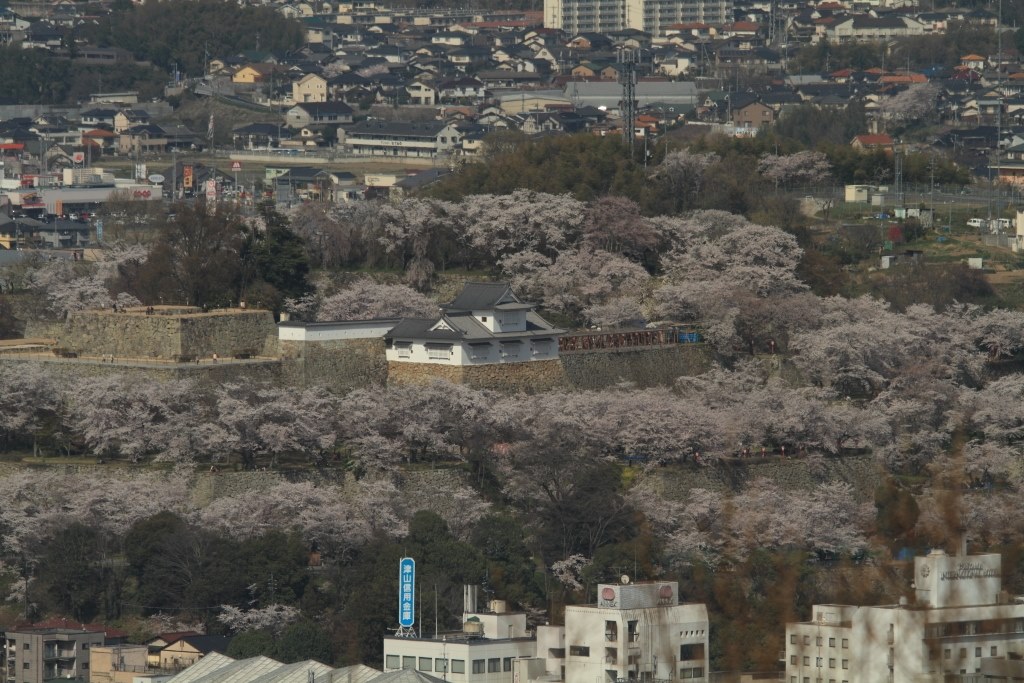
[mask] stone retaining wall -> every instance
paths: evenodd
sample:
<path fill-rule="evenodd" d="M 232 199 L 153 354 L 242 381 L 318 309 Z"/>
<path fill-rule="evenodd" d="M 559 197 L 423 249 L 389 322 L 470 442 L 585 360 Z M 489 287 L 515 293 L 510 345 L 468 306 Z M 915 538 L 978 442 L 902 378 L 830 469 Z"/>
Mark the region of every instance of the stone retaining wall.
<path fill-rule="evenodd" d="M 702 467 L 686 466 L 653 469 L 646 476 L 653 478 L 655 489 L 669 499 L 684 500 L 692 489 L 699 488 L 724 493 L 742 491 L 761 478 L 768 479 L 784 490 L 811 490 L 820 483 L 842 481 L 851 484 L 858 500 L 866 502 L 873 500 L 875 489 L 883 482 L 885 474 L 875 458 L 869 455 L 804 459 L 783 459 L 775 457 L 762 460 L 756 458 L 746 461 L 725 461 Z"/>
<path fill-rule="evenodd" d="M 96 356 L 110 355 L 123 358 L 149 358 L 168 360 L 183 357 L 209 358 L 216 354 L 225 359 L 239 354 L 276 356 L 277 330 L 270 312 L 261 310 L 237 310 L 218 312 L 145 315 L 137 312 L 119 313 L 91 310 L 72 313 L 62 326 L 45 330 L 58 340 L 57 346 L 81 355 Z"/>
<path fill-rule="evenodd" d="M 465 366 L 389 361 L 388 366 L 388 382 L 399 385 L 426 384 L 440 379 L 463 384 L 478 389 L 493 389 L 503 391 L 519 391 L 531 393 L 566 388 L 569 382 L 564 369 L 558 359 L 527 362 Z"/>
<path fill-rule="evenodd" d="M 307 342 L 281 341 L 279 350 L 284 363 L 283 377 L 286 383 L 295 386 L 322 386 L 338 393 L 344 393 L 353 389 L 370 386 L 382 386 L 387 382 L 388 366 L 385 356 L 383 339 L 354 339 L 337 341 Z"/>
<path fill-rule="evenodd" d="M 712 354 L 708 346 L 695 344 L 660 347 L 643 347 L 603 351 L 578 352 L 561 354 L 560 361 L 565 370 L 569 386 L 578 389 L 598 389 L 626 382 L 642 387 L 649 387 L 661 385 L 671 385 L 677 377 L 698 375 L 709 370 L 712 364 Z"/>

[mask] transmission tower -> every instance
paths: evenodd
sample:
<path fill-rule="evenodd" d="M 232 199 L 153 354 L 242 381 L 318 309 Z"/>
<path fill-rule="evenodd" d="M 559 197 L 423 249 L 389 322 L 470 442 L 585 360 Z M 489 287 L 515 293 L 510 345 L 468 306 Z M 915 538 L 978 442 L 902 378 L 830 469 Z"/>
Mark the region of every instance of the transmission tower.
<path fill-rule="evenodd" d="M 631 159 L 634 158 L 635 140 L 635 127 L 637 108 L 636 92 L 637 74 L 637 50 L 628 48 L 622 48 L 619 53 L 621 67 L 619 75 L 619 80 L 622 87 L 622 100 L 620 105 L 623 121 L 623 139 L 627 153 Z"/>

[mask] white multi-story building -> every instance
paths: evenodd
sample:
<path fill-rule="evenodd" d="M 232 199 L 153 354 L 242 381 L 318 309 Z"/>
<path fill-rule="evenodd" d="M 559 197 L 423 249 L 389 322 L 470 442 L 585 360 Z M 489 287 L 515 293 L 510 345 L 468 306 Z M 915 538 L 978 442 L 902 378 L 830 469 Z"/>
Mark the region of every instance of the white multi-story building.
<path fill-rule="evenodd" d="M 1024 654 L 1024 604 L 1007 596 L 1001 589 L 1001 556 L 997 554 L 971 555 L 948 555 L 940 549 L 914 561 L 914 600 L 902 599 L 900 604 L 879 606 L 813 605 L 811 621 L 786 625 L 785 680 L 791 683 L 880 683 L 980 682 L 986 670 L 1005 670 Z M 1019 676 L 1024 677 L 1024 666 L 1017 666 Z"/>
<path fill-rule="evenodd" d="M 636 29 L 658 36 L 663 36 L 672 24 L 695 22 L 710 23 L 726 23 L 732 21 L 733 0 L 544 0 L 544 24 L 546 28 L 557 28 L 572 34 L 591 32 L 605 33 L 627 29 Z"/>
<path fill-rule="evenodd" d="M 384 672 L 413 669 L 453 683 L 513 683 L 513 662 L 518 659 L 528 659 L 535 656 L 537 642 L 528 631 L 525 613 L 507 611 L 505 601 L 493 600 L 488 611 L 474 610 L 475 594 L 471 599 L 467 591 L 467 609 L 463 617 L 463 628 L 462 632 L 436 634 L 431 638 L 416 638 L 392 636 L 384 637 Z"/>
<path fill-rule="evenodd" d="M 454 683 L 649 683 L 680 680 L 692 683 L 707 682 L 709 623 L 705 605 L 679 603 L 678 583 L 664 581 L 638 584 L 599 584 L 597 605 L 566 606 L 564 626 L 539 625 L 534 633 L 527 630 L 526 614 L 506 612 L 504 601 L 491 601 L 491 611 L 472 610 L 475 599 L 467 586 L 467 609 L 463 619 L 463 632 L 436 635 L 432 638 L 385 637 L 384 642 L 385 672 L 411 668 Z"/>
<path fill-rule="evenodd" d="M 705 605 L 680 603 L 677 581 L 634 584 L 599 584 L 597 605 L 566 606 L 565 615 L 565 683 L 620 683 L 626 681 L 707 681 L 709 621 Z"/>

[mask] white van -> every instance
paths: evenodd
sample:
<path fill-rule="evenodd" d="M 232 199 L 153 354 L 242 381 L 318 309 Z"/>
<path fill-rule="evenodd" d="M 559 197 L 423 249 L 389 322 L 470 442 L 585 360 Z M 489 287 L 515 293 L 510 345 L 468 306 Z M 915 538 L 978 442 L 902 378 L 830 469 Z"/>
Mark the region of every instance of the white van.
<path fill-rule="evenodd" d="M 985 219 L 979 218 L 972 218 L 967 221 L 967 226 L 974 228 L 978 228 L 985 227 L 987 222 Z"/>

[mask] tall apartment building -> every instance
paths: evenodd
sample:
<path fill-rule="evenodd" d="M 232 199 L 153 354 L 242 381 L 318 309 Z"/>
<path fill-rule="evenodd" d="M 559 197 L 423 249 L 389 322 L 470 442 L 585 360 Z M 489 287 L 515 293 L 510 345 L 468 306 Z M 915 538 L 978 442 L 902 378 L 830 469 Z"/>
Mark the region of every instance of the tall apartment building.
<path fill-rule="evenodd" d="M 572 34 L 588 32 L 607 33 L 631 28 L 644 31 L 654 36 L 663 35 L 672 24 L 698 22 L 714 24 L 732 22 L 733 0 L 544 0 L 544 24 L 546 28 L 557 28 Z"/>
<path fill-rule="evenodd" d="M 68 679 L 86 682 L 89 678 L 90 647 L 104 645 L 104 633 L 65 628 L 45 629 L 28 629 L 21 631 L 8 631 L 4 634 L 5 674 L 5 683 L 40 683 L 56 679 Z"/>

